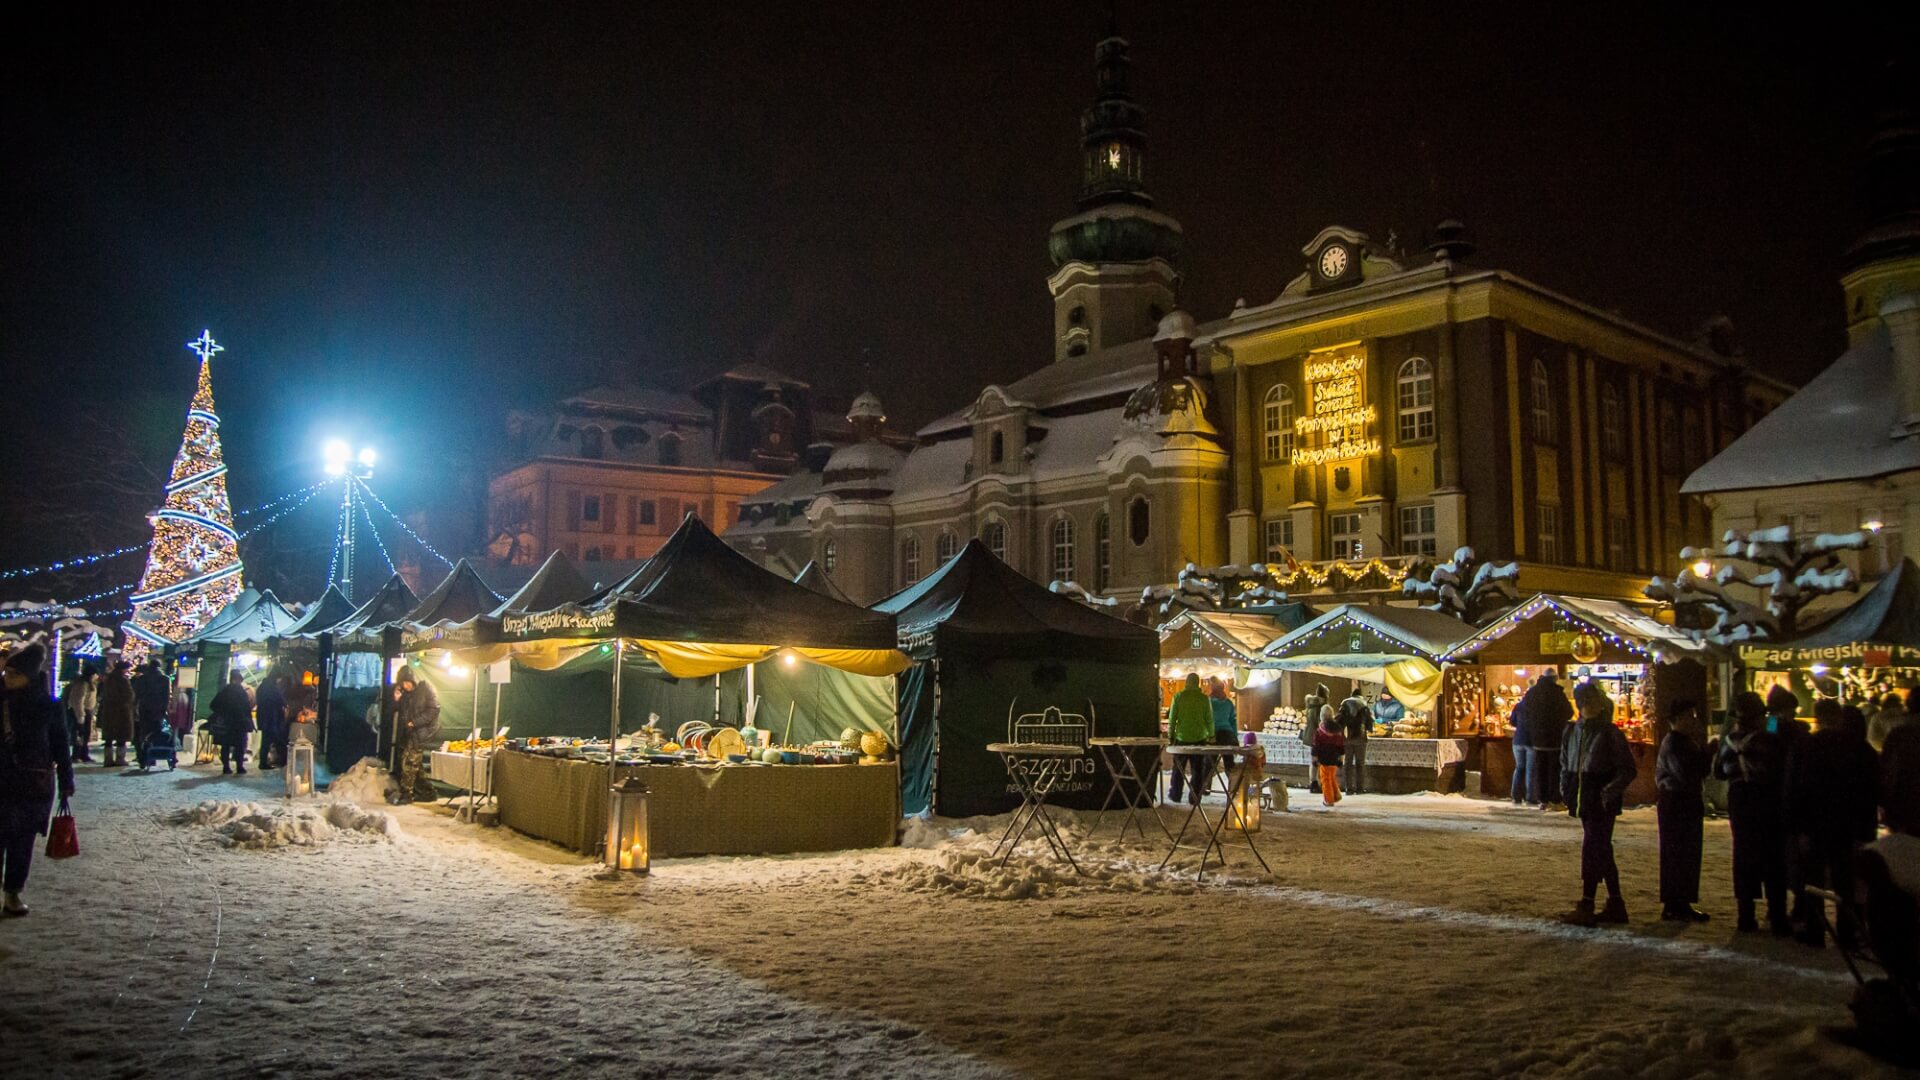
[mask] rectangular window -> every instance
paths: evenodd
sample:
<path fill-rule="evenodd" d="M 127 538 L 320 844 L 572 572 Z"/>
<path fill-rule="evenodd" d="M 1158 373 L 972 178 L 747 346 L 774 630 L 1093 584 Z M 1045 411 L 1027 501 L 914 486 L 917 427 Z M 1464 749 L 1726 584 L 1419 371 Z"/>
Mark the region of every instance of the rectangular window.
<path fill-rule="evenodd" d="M 1798 515 L 1797 520 L 1794 524 L 1794 531 L 1796 539 L 1810 539 L 1819 534 L 1823 526 L 1823 518 L 1820 512 L 1806 512 Z"/>
<path fill-rule="evenodd" d="M 1400 555 L 1415 555 L 1433 557 L 1437 556 L 1437 545 L 1435 507 L 1429 504 L 1425 505 L 1401 507 L 1399 511 L 1400 534 L 1399 551 Z"/>
<path fill-rule="evenodd" d="M 1328 516 L 1332 558 L 1343 560 L 1359 560 L 1365 557 L 1363 542 L 1361 536 L 1361 515 L 1357 513 L 1335 513 Z"/>
<path fill-rule="evenodd" d="M 671 528 L 677 527 L 681 517 L 681 508 L 678 498 L 664 498 L 659 501 L 659 516 Z"/>
<path fill-rule="evenodd" d="M 1263 547 L 1264 557 L 1270 560 L 1290 554 L 1293 543 L 1293 519 L 1289 516 L 1265 520 L 1263 524 Z"/>
<path fill-rule="evenodd" d="M 651 500 L 642 500 L 639 504 L 639 522 L 641 526 L 654 526 L 656 522 L 656 503 Z"/>
<path fill-rule="evenodd" d="M 1617 514 L 1609 516 L 1607 524 L 1607 558 L 1609 568 L 1619 572 L 1631 569 L 1631 565 L 1628 518 L 1624 515 Z"/>
<path fill-rule="evenodd" d="M 1536 506 L 1537 560 L 1548 563 L 1559 563 L 1561 559 L 1560 532 L 1560 509 L 1557 504 L 1541 503 Z"/>
<path fill-rule="evenodd" d="M 601 519 L 601 497 L 597 495 L 585 495 L 582 501 L 581 517 L 583 521 L 598 523 Z"/>

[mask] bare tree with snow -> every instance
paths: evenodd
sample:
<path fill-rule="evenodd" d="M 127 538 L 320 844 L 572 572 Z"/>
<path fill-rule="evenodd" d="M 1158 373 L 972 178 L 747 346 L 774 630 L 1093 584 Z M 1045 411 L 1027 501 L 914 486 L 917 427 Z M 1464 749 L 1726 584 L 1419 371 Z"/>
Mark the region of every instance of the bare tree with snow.
<path fill-rule="evenodd" d="M 1402 594 L 1421 601 L 1424 608 L 1449 614 L 1477 626 L 1494 613 L 1508 609 L 1519 602 L 1517 587 L 1518 566 L 1513 563 L 1482 562 L 1470 546 L 1456 549 L 1451 559 L 1438 564 L 1416 563 L 1402 583 Z"/>
<path fill-rule="evenodd" d="M 1687 547 L 1678 554 L 1685 567 L 1673 578 L 1656 576 L 1643 592 L 1649 597 L 1673 604 L 1677 623 L 1698 641 L 1726 647 L 1744 642 L 1786 640 L 1795 635 L 1800 610 L 1817 597 L 1853 590 L 1857 584 L 1855 572 L 1841 561 L 1840 552 L 1867 548 L 1870 539 L 1864 531 L 1796 537 L 1789 525 L 1747 531 L 1727 530 L 1718 549 Z M 1733 590 L 1738 585 L 1756 591 L 1759 604 L 1743 598 Z"/>

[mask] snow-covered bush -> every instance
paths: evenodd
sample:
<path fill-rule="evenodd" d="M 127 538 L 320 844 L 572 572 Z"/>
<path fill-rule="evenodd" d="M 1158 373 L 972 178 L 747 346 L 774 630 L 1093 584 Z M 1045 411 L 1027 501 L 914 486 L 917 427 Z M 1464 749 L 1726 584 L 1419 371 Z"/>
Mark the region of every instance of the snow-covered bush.
<path fill-rule="evenodd" d="M 1520 600 L 1516 585 L 1519 571 L 1515 563 L 1480 562 L 1471 546 L 1457 548 L 1450 560 L 1434 565 L 1421 560 L 1414 565 L 1402 584 L 1403 595 L 1419 600 L 1424 608 L 1449 614 L 1478 626 L 1489 616 L 1514 606 Z"/>
<path fill-rule="evenodd" d="M 1867 548 L 1870 539 L 1864 531 L 1796 537 L 1788 525 L 1748 531 L 1727 530 L 1718 549 L 1686 547 L 1679 554 L 1684 567 L 1674 578 L 1656 576 L 1644 591 L 1647 596 L 1673 604 L 1677 624 L 1697 640 L 1726 647 L 1744 642 L 1788 640 L 1796 633 L 1798 613 L 1816 597 L 1852 590 L 1858 584 L 1854 571 L 1840 560 L 1840 552 Z M 1733 592 L 1736 585 L 1757 591 L 1763 603 L 1752 603 Z"/>

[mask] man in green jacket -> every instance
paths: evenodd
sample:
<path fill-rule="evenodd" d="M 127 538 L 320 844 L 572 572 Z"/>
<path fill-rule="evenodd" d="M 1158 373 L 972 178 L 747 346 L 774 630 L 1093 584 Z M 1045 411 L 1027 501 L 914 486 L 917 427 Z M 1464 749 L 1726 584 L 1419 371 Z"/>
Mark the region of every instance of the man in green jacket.
<path fill-rule="evenodd" d="M 1214 730 L 1213 710 L 1205 691 L 1201 688 L 1199 674 L 1191 672 L 1186 676 L 1184 688 L 1176 693 L 1170 708 L 1168 729 L 1169 741 L 1175 745 L 1206 745 L 1211 743 Z M 1183 785 L 1190 787 L 1189 800 L 1194 806 L 1199 804 L 1205 791 L 1210 770 L 1210 760 L 1206 755 L 1182 756 L 1174 757 L 1174 767 L 1169 785 L 1169 801 L 1181 801 Z M 1183 765 L 1192 772 L 1190 785 L 1184 785 Z"/>

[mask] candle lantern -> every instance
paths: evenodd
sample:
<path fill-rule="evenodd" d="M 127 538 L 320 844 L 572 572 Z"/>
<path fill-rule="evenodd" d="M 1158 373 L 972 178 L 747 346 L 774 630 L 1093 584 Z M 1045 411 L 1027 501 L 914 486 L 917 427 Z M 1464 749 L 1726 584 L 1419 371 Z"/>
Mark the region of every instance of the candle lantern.
<path fill-rule="evenodd" d="M 1239 764 L 1235 766 L 1233 792 L 1226 828 L 1252 833 L 1259 831 L 1262 807 L 1257 785 L 1265 776 L 1265 751 L 1256 741 L 1248 747 Z"/>
<path fill-rule="evenodd" d="M 285 780 L 288 797 L 298 797 L 313 794 L 315 787 L 315 749 L 312 743 L 304 738 L 298 738 L 290 745 L 285 766 Z"/>
<path fill-rule="evenodd" d="M 643 781 L 629 777 L 614 785 L 609 792 L 609 813 L 605 861 L 608 867 L 638 874 L 648 874 L 650 867 L 650 838 L 648 808 L 648 789 Z"/>

